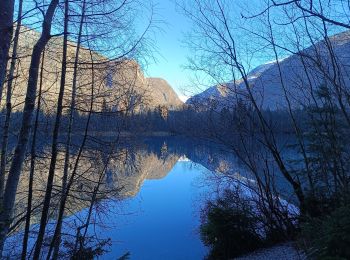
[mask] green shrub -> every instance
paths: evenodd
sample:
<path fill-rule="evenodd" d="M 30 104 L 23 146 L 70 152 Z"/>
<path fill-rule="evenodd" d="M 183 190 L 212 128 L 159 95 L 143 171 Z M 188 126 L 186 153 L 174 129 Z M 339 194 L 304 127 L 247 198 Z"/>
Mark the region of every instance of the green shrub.
<path fill-rule="evenodd" d="M 224 197 L 214 201 L 208 202 L 203 214 L 201 228 L 200 227 L 201 238 L 204 243 L 211 248 L 211 250 L 208 256 L 209 259 L 227 259 L 235 257 L 262 247 L 264 244 L 263 238 L 258 233 L 258 221 L 254 215 L 252 209 L 248 203 L 246 202 L 235 203 L 229 193 L 226 193 Z"/>
<path fill-rule="evenodd" d="M 306 243 L 310 256 L 320 259 L 350 259 L 350 205 L 348 202 L 347 204 L 336 209 L 333 212 L 326 216 L 315 218 L 311 218 L 302 225 L 302 236 Z"/>

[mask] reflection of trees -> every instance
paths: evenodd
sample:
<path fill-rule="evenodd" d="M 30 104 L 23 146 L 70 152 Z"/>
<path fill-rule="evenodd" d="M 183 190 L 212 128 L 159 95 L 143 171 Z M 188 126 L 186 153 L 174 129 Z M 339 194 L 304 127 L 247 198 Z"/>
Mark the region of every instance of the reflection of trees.
<path fill-rule="evenodd" d="M 153 147 L 149 150 L 141 147 L 127 148 L 120 148 L 108 159 L 105 152 L 91 149 L 84 151 L 78 164 L 78 170 L 72 186 L 68 195 L 66 206 L 66 215 L 70 215 L 83 209 L 89 207 L 90 199 L 93 191 L 107 163 L 101 186 L 97 194 L 97 200 L 109 198 L 122 198 L 136 195 L 141 187 L 144 181 L 148 179 L 160 179 L 166 176 L 171 170 L 181 155 L 174 153 L 164 153 L 164 148 L 165 142 L 163 146 Z M 41 210 L 41 205 L 45 189 L 47 174 L 47 168 L 50 161 L 50 157 L 46 149 L 38 154 L 37 161 L 35 167 L 33 198 L 32 203 L 33 207 L 32 218 L 32 223 L 37 223 Z M 24 223 L 21 221 L 25 213 L 27 202 L 28 175 L 30 168 L 29 159 L 25 161 L 24 173 L 21 177 L 17 194 L 15 214 L 17 217 L 13 223 L 17 223 L 12 230 L 17 230 L 21 229 Z M 54 179 L 54 185 L 51 205 L 50 208 L 50 216 L 54 219 L 57 213 L 57 207 L 59 204 L 64 165 L 64 153 L 59 151 L 56 169 L 57 173 Z M 77 155 L 75 151 L 71 156 L 71 161 L 75 161 Z"/>
<path fill-rule="evenodd" d="M 137 194 L 145 180 L 164 178 L 182 155 L 214 172 L 213 176 L 220 175 L 230 176 L 238 180 L 246 174 L 245 169 L 234 156 L 228 152 L 220 145 L 209 142 L 179 137 L 155 137 L 142 140 L 133 140 L 121 141 L 118 148 L 111 155 L 104 149 L 94 149 L 90 143 L 90 148 L 84 150 L 78 163 L 77 172 L 67 197 L 65 216 L 73 215 L 83 209 L 89 209 L 91 205 L 91 200 L 96 190 L 96 185 L 100 186 L 95 195 L 97 205 L 105 199 L 123 199 Z M 47 177 L 47 170 L 50 160 L 49 150 L 45 147 L 39 150 L 35 169 L 33 197 L 33 209 L 31 223 L 38 223 L 40 215 Z M 16 213 L 17 217 L 14 221 L 13 232 L 23 229 L 23 219 L 26 207 L 28 180 L 28 174 L 30 167 L 29 157 L 25 164 L 24 173 L 21 178 L 16 203 Z M 59 150 L 53 192 L 49 215 L 51 219 L 56 219 L 60 197 L 64 164 L 64 152 Z M 78 151 L 74 148 L 71 152 L 71 162 L 76 161 Z M 71 174 L 73 163 L 69 166 Z M 97 210 L 98 206 L 92 208 L 92 211 Z"/>

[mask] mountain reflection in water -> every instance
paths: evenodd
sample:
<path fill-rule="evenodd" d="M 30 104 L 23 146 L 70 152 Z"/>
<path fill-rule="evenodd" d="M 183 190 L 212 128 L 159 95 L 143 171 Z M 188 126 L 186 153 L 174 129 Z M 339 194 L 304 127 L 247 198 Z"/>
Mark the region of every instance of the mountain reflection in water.
<path fill-rule="evenodd" d="M 198 230 L 200 219 L 199 210 L 205 194 L 210 194 L 211 187 L 207 185 L 206 181 L 211 172 L 233 174 L 238 178 L 249 178 L 242 164 L 222 146 L 208 142 L 178 137 L 151 137 L 136 141 L 121 143 L 108 161 L 101 187 L 102 191 L 97 203 L 93 209 L 93 225 L 89 227 L 88 232 L 95 233 L 101 238 L 111 238 L 111 245 L 107 248 L 109 252 L 103 255 L 101 259 L 114 259 L 127 252 L 131 252 L 131 259 L 200 259 L 204 257 L 207 250 L 200 240 Z M 81 178 L 76 183 L 69 196 L 66 211 L 66 216 L 63 227 L 64 233 L 75 234 L 76 230 L 71 223 L 76 223 L 85 219 L 89 209 L 89 197 L 93 188 L 92 183 L 97 182 L 96 172 L 102 171 L 107 160 L 103 152 L 91 149 L 85 152 L 79 164 Z M 35 184 L 36 191 L 33 200 L 34 210 L 32 220 L 32 229 L 35 230 L 40 216 L 40 204 L 43 198 L 43 193 L 50 156 L 46 156 L 38 156 Z M 20 217 L 26 206 L 26 190 L 28 186 L 28 173 L 22 174 L 16 202 L 16 212 Z M 16 229 L 17 233 L 6 242 L 9 249 L 18 242 L 24 224 L 20 224 Z M 63 165 L 58 163 L 55 184 L 59 187 L 61 179 Z M 53 197 L 51 218 L 53 227 L 55 218 L 58 200 Z M 64 154 L 60 152 L 58 162 L 63 161 Z M 49 149 L 42 148 L 42 155 Z M 9 250 L 11 255 L 16 251 Z M 75 156 L 73 152 L 72 162 Z M 59 193 L 58 187 L 55 193 Z"/>

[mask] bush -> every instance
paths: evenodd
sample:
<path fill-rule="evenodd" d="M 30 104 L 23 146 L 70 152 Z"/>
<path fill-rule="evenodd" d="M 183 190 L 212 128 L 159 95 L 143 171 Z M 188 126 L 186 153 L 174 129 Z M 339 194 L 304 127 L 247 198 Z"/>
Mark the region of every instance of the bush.
<path fill-rule="evenodd" d="M 264 240 L 261 235 L 257 233 L 258 227 L 258 221 L 251 207 L 248 202 L 242 201 L 238 203 L 234 200 L 234 196 L 227 191 L 224 196 L 214 201 L 207 202 L 206 207 L 203 211 L 201 229 L 200 227 L 201 238 L 204 243 L 212 249 L 208 256 L 208 259 L 229 259 L 255 250 L 262 247 L 264 244 Z"/>
<path fill-rule="evenodd" d="M 350 203 L 337 208 L 333 212 L 326 216 L 315 218 L 311 218 L 302 225 L 302 236 L 306 244 L 309 255 L 318 259 L 350 259 Z"/>

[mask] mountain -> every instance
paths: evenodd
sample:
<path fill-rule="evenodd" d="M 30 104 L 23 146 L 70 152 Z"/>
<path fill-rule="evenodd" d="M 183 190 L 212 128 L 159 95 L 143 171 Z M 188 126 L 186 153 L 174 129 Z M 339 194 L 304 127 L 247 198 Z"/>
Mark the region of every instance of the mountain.
<path fill-rule="evenodd" d="M 115 160 L 111 160 L 107 173 L 106 184 L 111 184 L 114 189 L 119 188 L 123 188 L 118 196 L 125 197 L 135 196 L 139 191 L 145 180 L 155 180 L 164 178 L 169 173 L 176 163 L 180 156 L 176 154 L 168 154 L 160 159 L 156 153 L 155 153 L 144 150 L 138 150 L 140 151 L 133 152 L 128 155 L 122 156 L 121 159 Z"/>
<path fill-rule="evenodd" d="M 176 93 L 167 81 L 161 78 L 146 78 L 149 88 L 153 90 L 154 91 L 150 91 L 150 95 L 152 96 L 152 100 L 157 100 L 158 104 L 162 106 L 168 106 L 173 109 L 180 108 L 183 104 L 183 103 L 180 99 Z"/>
<path fill-rule="evenodd" d="M 335 35 L 329 38 L 329 41 L 321 41 L 282 60 L 279 60 L 279 64 L 275 61 L 264 64 L 254 69 L 248 73 L 247 78 L 251 90 L 259 106 L 263 108 L 272 110 L 283 109 L 287 107 L 286 95 L 288 96 L 290 103 L 293 108 L 299 108 L 306 104 L 314 104 L 315 89 L 322 85 L 328 85 L 331 90 L 344 89 L 349 86 L 350 80 L 350 31 L 346 31 Z M 201 109 L 212 108 L 220 109 L 224 107 L 232 107 L 237 99 L 248 100 L 248 94 L 245 83 L 240 79 L 234 82 L 229 82 L 211 87 L 205 91 L 190 98 L 186 103 Z M 330 54 L 330 48 L 334 54 L 335 60 Z M 334 71 L 333 61 L 338 69 Z"/>
<path fill-rule="evenodd" d="M 140 65 L 134 60 L 129 59 L 111 60 L 97 52 L 81 47 L 79 57 L 79 61 L 77 79 L 77 108 L 81 111 L 86 111 L 89 107 L 92 95 L 93 95 L 94 110 L 98 111 L 106 107 L 112 110 L 122 110 L 131 109 L 138 111 L 145 109 L 154 109 L 160 106 L 164 106 L 170 109 L 175 109 L 183 105 L 173 89 L 165 80 L 145 77 Z M 43 105 L 43 110 L 47 113 L 53 113 L 56 108 L 60 84 L 62 53 L 62 37 L 55 37 L 50 40 L 45 50 L 44 67 L 42 91 Z M 25 97 L 28 71 L 30 63 L 30 57 L 32 49 L 40 34 L 35 31 L 23 26 L 21 32 L 19 41 L 18 54 L 20 58 L 16 72 L 15 85 L 13 91 L 13 108 L 16 112 L 22 110 Z M 75 42 L 69 42 L 67 53 L 67 70 L 64 100 L 65 111 L 66 113 L 71 99 L 73 72 L 73 68 L 76 48 Z M 2 105 L 5 106 L 6 86 L 2 98 Z M 94 63 L 94 71 L 92 71 L 91 63 Z M 96 75 L 92 81 L 92 74 Z"/>

